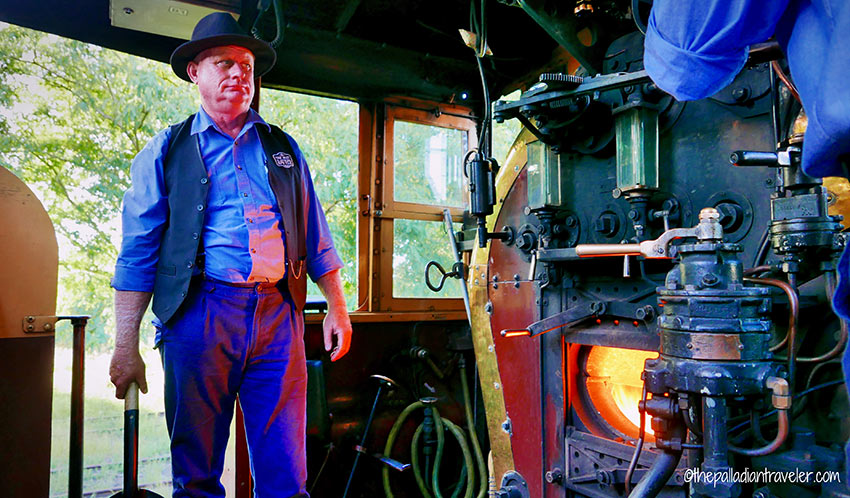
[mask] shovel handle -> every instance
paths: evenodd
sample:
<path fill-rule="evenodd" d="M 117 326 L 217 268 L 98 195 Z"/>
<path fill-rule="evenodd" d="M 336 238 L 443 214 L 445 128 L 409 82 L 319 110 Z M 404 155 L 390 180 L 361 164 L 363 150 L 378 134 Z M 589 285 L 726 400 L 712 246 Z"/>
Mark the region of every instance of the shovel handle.
<path fill-rule="evenodd" d="M 129 386 L 125 396 L 124 427 L 124 498 L 137 497 L 138 485 L 138 456 L 139 402 L 138 398 L 139 394 L 139 388 L 137 382 L 132 382 Z"/>
<path fill-rule="evenodd" d="M 130 383 L 125 394 L 125 406 L 124 408 L 125 412 L 131 410 L 138 410 L 139 404 L 139 385 L 134 381 Z"/>

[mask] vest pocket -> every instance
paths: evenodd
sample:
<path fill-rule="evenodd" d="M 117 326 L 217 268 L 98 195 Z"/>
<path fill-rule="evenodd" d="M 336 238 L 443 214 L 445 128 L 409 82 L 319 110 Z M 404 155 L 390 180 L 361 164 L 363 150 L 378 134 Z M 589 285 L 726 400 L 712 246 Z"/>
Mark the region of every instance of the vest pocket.
<path fill-rule="evenodd" d="M 172 276 L 176 276 L 176 266 L 174 265 L 160 265 L 158 269 L 158 273 L 163 275 Z"/>

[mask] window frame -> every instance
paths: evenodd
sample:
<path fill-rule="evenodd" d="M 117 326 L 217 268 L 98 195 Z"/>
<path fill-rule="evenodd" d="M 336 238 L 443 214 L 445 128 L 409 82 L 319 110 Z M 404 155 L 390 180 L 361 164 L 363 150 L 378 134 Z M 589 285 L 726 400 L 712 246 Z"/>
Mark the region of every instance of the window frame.
<path fill-rule="evenodd" d="M 359 199 L 358 252 L 359 257 L 358 312 L 434 311 L 445 312 L 462 311 L 464 307 L 462 298 L 426 297 L 394 297 L 393 289 L 394 219 L 402 219 L 443 222 L 443 209 L 450 209 L 453 222 L 461 222 L 464 208 L 394 200 L 394 131 L 396 120 L 467 132 L 467 148 L 476 143 L 476 118 L 468 107 L 439 104 L 408 99 L 398 99 L 370 105 L 361 103 L 361 124 L 360 129 L 361 163 Z"/>

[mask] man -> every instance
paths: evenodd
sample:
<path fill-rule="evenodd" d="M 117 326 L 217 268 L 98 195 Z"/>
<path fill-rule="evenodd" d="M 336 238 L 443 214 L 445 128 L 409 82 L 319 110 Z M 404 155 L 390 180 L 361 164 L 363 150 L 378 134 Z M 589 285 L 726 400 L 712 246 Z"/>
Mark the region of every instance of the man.
<path fill-rule="evenodd" d="M 336 338 L 331 360 L 340 359 L 349 349 L 351 329 L 338 272 L 342 264 L 336 253 L 304 159 L 294 139 L 266 123 L 249 107 L 254 95 L 254 80 L 273 67 L 277 55 L 269 45 L 246 34 L 229 14 L 213 13 L 199 21 L 190 41 L 175 49 L 170 61 L 177 76 L 197 86 L 202 106 L 194 116 L 157 134 L 136 157 L 131 168 L 132 186 L 125 195 L 122 216 L 124 237 L 114 276 L 117 334 L 110 372 L 119 399 L 134 381 L 146 392 L 145 368 L 138 351 L 139 324 L 151 297 L 165 377 L 166 420 L 171 438 L 174 497 L 225 496 L 220 480 L 225 448 L 237 396 L 244 413 L 256 497 L 306 496 L 305 408 L 306 388 L 302 309 L 306 292 L 306 273 L 316 280 L 330 307 L 324 323 L 324 345 L 328 351 Z"/>

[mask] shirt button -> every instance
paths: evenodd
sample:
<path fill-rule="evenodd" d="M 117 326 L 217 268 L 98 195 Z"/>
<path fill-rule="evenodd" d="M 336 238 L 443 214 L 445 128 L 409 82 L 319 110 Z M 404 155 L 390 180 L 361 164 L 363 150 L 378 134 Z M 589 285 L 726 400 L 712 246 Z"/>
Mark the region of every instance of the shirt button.
<path fill-rule="evenodd" d="M 199 212 L 204 210 L 204 206 L 203 204 L 199 204 L 198 206 L 197 204 L 197 209 Z"/>
<path fill-rule="evenodd" d="M 198 240 L 199 236 L 199 234 L 198 233 L 194 233 L 193 232 L 192 237 L 194 240 Z"/>
<path fill-rule="evenodd" d="M 251 251 L 251 253 L 256 253 L 256 249 L 252 248 Z"/>
<path fill-rule="evenodd" d="M 181 292 L 181 297 L 186 297 L 186 292 Z"/>
<path fill-rule="evenodd" d="M 238 170 L 242 170 L 242 166 L 240 165 L 236 165 L 236 167 Z"/>
<path fill-rule="evenodd" d="M 243 193 L 243 197 L 248 197 L 248 195 L 245 191 L 245 193 Z"/>
<path fill-rule="evenodd" d="M 248 223 L 253 223 L 253 219 L 251 218 L 249 218 L 247 219 Z"/>
<path fill-rule="evenodd" d="M 209 180 L 208 179 L 207 177 L 202 177 L 200 181 L 201 184 L 207 184 Z"/>
<path fill-rule="evenodd" d="M 186 266 L 191 269 L 194 265 L 193 266 L 193 262 L 188 262 Z"/>

